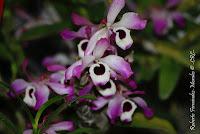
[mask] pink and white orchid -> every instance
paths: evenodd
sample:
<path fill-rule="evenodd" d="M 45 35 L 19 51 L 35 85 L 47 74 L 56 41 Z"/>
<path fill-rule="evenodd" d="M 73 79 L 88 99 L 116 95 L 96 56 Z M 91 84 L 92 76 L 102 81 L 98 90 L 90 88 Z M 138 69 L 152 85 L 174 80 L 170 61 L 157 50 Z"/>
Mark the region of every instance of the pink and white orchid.
<path fill-rule="evenodd" d="M 144 92 L 142 91 L 133 90 L 133 91 L 128 90 L 125 88 L 121 86 L 118 86 L 118 91 L 114 96 L 110 97 L 100 97 L 96 100 L 91 103 L 93 104 L 91 108 L 91 109 L 96 111 L 97 110 L 101 109 L 106 105 L 108 104 L 107 113 L 107 115 L 113 124 L 114 124 L 119 117 L 122 122 L 128 122 L 132 121 L 132 116 L 135 111 L 138 108 L 136 107 L 140 107 L 142 108 L 145 115 L 145 116 L 149 118 L 153 116 L 153 112 L 151 108 L 149 108 L 146 102 L 140 97 L 131 97 L 131 95 L 135 95 L 144 94 Z"/>
<path fill-rule="evenodd" d="M 113 0 L 113 1 L 109 9 L 106 21 L 104 21 L 105 25 L 105 27 L 97 31 L 91 38 L 88 43 L 88 46 L 85 52 L 85 55 L 90 55 L 93 51 L 99 39 L 104 38 L 111 39 L 109 38 L 114 38 L 116 45 L 122 49 L 125 50 L 129 48 L 130 48 L 133 43 L 133 41 L 130 35 L 130 29 L 135 30 L 141 30 L 145 28 L 147 21 L 142 19 L 137 13 L 131 12 L 126 13 L 122 16 L 121 20 L 115 23 L 116 18 L 121 10 L 125 5 L 125 0 Z"/>
<path fill-rule="evenodd" d="M 74 129 L 74 123 L 71 121 L 63 121 L 61 122 L 60 122 L 50 125 L 48 129 L 44 131 L 46 132 L 43 133 L 48 134 L 58 134 L 55 132 L 62 131 L 73 131 Z M 24 131 L 23 134 L 33 134 L 33 130 L 32 129 L 28 129 Z"/>

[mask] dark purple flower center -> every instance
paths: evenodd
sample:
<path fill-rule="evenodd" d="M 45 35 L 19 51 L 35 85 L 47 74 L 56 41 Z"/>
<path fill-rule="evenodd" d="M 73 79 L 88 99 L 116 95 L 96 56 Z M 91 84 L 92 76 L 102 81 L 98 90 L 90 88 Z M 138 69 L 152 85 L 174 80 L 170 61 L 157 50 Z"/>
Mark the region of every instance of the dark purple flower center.
<path fill-rule="evenodd" d="M 99 67 L 95 67 L 94 69 L 94 73 L 97 75 L 101 75 L 105 73 L 105 69 L 104 65 L 100 64 L 99 63 L 100 66 Z"/>
<path fill-rule="evenodd" d="M 85 51 L 87 47 L 88 42 L 86 42 L 82 44 L 81 47 L 82 50 Z"/>
<path fill-rule="evenodd" d="M 106 89 L 111 88 L 111 84 L 110 81 L 108 82 L 104 85 L 101 85 L 100 88 L 102 89 Z"/>
<path fill-rule="evenodd" d="M 29 91 L 29 97 L 32 98 L 33 92 L 35 90 L 31 89 Z"/>
<path fill-rule="evenodd" d="M 126 36 L 126 32 L 123 30 L 116 30 L 118 31 L 115 31 L 119 33 L 119 37 L 120 39 L 124 39 Z"/>
<path fill-rule="evenodd" d="M 127 112 L 131 110 L 132 108 L 132 106 L 130 102 L 125 102 L 123 106 L 123 112 Z"/>

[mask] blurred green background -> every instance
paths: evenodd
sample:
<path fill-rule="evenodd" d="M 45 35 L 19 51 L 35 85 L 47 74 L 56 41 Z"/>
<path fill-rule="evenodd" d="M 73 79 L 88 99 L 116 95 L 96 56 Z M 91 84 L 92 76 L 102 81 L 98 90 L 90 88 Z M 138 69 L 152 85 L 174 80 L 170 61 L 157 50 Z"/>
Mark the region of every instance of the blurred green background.
<path fill-rule="evenodd" d="M 177 132 L 179 134 L 189 134 L 193 132 L 189 129 L 191 119 L 189 109 L 191 105 L 190 87 L 191 76 L 189 75 L 190 71 L 190 51 L 194 50 L 196 54 L 195 58 L 196 92 L 199 88 L 199 82 L 200 61 L 199 57 L 200 49 L 200 1 L 196 0 L 183 0 L 175 10 L 182 12 L 186 20 L 186 26 L 180 29 L 175 26 L 163 37 L 159 37 L 154 34 L 151 20 L 148 16 L 148 11 L 153 7 L 159 6 L 163 7 L 166 1 L 164 0 L 127 0 L 127 4 L 122 12 L 131 11 L 137 12 L 148 19 L 148 24 L 145 30 L 141 31 L 133 31 L 132 36 L 134 40 L 133 67 L 135 73 L 135 77 L 139 86 L 138 88 L 146 92 L 146 99 L 149 104 L 155 111 L 155 117 L 150 120 L 145 119 L 142 115 L 138 114 L 134 115 L 132 124 L 125 125 L 108 126 L 104 133 L 109 134 L 127 134 L 125 133 L 146 134 L 162 133 L 172 134 Z M 79 42 L 63 41 L 59 35 L 59 32 L 66 28 L 73 30 L 79 29 L 71 23 L 71 13 L 75 12 L 89 19 L 96 24 L 100 22 L 106 15 L 109 4 L 111 0 L 34 0 L 5 0 L 4 14 L 0 29 L 0 107 L 0 112 L 6 115 L 19 129 L 23 130 L 28 120 L 27 116 L 23 110 L 23 106 L 20 102 L 13 100 L 7 97 L 8 85 L 15 79 L 20 77 L 25 78 L 21 70 L 21 63 L 26 58 L 30 59 L 30 70 L 35 76 L 45 70 L 40 63 L 44 57 L 54 55 L 61 52 L 75 61 L 75 56 L 70 56 L 76 54 L 76 44 Z M 198 127 L 200 117 L 198 105 L 199 103 L 196 98 L 196 133 L 200 133 L 199 126 Z M 0 133 L 7 134 L 13 133 L 11 129 L 0 122 Z M 86 133 L 95 133 L 91 126 L 91 130 L 82 130 Z M 6 122 L 2 116 L 0 121 Z M 81 131 L 76 133 L 82 133 Z"/>

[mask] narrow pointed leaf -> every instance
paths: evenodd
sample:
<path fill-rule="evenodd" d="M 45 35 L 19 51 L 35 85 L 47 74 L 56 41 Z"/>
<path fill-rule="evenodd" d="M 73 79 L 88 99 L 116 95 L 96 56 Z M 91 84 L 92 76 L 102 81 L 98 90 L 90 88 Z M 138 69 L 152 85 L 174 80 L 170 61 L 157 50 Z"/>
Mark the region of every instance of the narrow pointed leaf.
<path fill-rule="evenodd" d="M 159 79 L 159 97 L 163 100 L 167 99 L 171 94 L 175 88 L 176 85 L 181 72 L 182 66 L 177 63 L 171 59 L 167 58 L 168 57 L 163 57 L 161 60 L 160 70 Z"/>

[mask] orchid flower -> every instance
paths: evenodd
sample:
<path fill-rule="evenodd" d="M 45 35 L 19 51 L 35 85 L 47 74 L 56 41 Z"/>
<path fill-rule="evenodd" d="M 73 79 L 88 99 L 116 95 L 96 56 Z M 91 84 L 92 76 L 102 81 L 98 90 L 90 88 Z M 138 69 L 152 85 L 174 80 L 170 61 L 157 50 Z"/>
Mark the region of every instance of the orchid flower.
<path fill-rule="evenodd" d="M 147 21 L 142 19 L 141 18 L 137 13 L 131 12 L 126 13 L 122 16 L 121 20 L 115 23 L 113 22 L 117 19 L 116 18 L 121 10 L 125 5 L 125 0 L 113 0 L 108 12 L 107 19 L 104 21 L 103 22 L 105 23 L 105 27 L 97 31 L 90 39 L 88 43 L 88 45 L 85 52 L 85 55 L 90 55 L 95 47 L 99 39 L 104 38 L 114 40 L 115 44 L 122 49 L 125 50 L 129 48 L 130 48 L 133 43 L 133 41 L 130 34 L 130 29 L 135 30 L 141 30 L 145 28 Z"/>
<path fill-rule="evenodd" d="M 42 65 L 45 67 L 49 67 L 47 66 L 58 64 L 56 65 L 60 64 L 58 65 L 63 65 L 63 66 L 67 65 L 71 63 L 71 60 L 65 55 L 61 53 L 59 54 L 57 54 L 53 56 L 49 56 L 45 57 L 42 61 Z"/>
<path fill-rule="evenodd" d="M 92 54 L 93 55 L 88 56 L 84 56 L 83 59 L 80 60 L 76 62 L 69 67 L 66 72 L 66 79 L 68 80 L 75 76 L 76 76 L 78 79 L 86 67 L 89 67 L 89 74 L 95 86 L 102 86 L 109 82 L 111 78 L 117 79 L 116 76 L 119 75 L 123 77 L 124 79 L 128 79 L 133 73 L 133 72 L 129 63 L 125 61 L 122 57 L 112 54 L 104 57 L 105 53 L 109 48 L 110 46 L 109 41 L 105 38 L 103 38 L 98 41 Z"/>
<path fill-rule="evenodd" d="M 81 27 L 77 32 L 71 31 L 67 29 L 63 30 L 60 35 L 61 35 L 61 37 L 65 40 L 73 40 L 77 38 L 88 39 L 92 36 L 93 33 L 97 30 L 97 26 L 95 25 L 87 19 L 75 13 L 72 13 L 72 17 L 71 15 L 72 21 L 73 23 L 78 26 L 82 26 Z"/>
<path fill-rule="evenodd" d="M 122 122 L 128 122 L 132 121 L 132 116 L 137 108 L 140 107 L 141 107 L 143 111 L 145 116 L 149 118 L 153 116 L 153 112 L 151 108 L 149 108 L 146 102 L 140 97 L 130 97 L 130 95 L 143 94 L 145 93 L 142 91 L 135 91 L 137 90 L 131 91 L 126 89 L 121 86 L 118 86 L 118 91 L 114 96 L 110 97 L 98 97 L 96 101 L 95 99 L 92 103 L 91 109 L 96 111 L 101 109 L 106 105 L 108 104 L 107 113 L 108 118 L 112 121 L 110 122 L 114 124 L 119 117 Z"/>
<path fill-rule="evenodd" d="M 164 8 L 154 8 L 151 10 L 151 14 L 150 16 L 153 22 L 153 26 L 154 30 L 157 35 L 162 36 L 166 34 L 173 26 L 173 20 L 177 25 L 178 27 L 183 28 L 185 25 L 185 20 L 182 13 L 178 11 L 170 9 L 176 7 L 180 2 L 182 0 L 167 0 L 166 4 Z"/>
<path fill-rule="evenodd" d="M 74 125 L 72 121 L 64 121 L 60 122 L 50 125 L 48 129 L 46 130 L 45 130 L 44 134 L 58 134 L 55 132 L 62 131 L 73 131 L 74 129 Z M 32 129 L 28 129 L 24 131 L 23 134 L 33 134 L 33 130 Z"/>
<path fill-rule="evenodd" d="M 17 79 L 13 82 L 11 86 L 13 90 L 13 91 L 10 92 L 10 95 L 13 96 L 21 94 L 25 92 L 25 95 L 23 101 L 28 105 L 36 110 L 38 110 L 48 99 L 50 94 L 50 90 L 52 90 L 56 93 L 60 95 L 64 95 L 66 94 L 70 95 L 73 94 L 73 85 L 67 85 L 67 87 L 64 83 L 64 79 L 63 78 L 59 76 L 60 75 L 56 73 L 51 75 L 51 78 L 49 78 L 43 75 L 39 80 L 33 80 L 30 82 L 28 82 L 22 79 Z M 64 74 L 63 75 L 64 77 Z"/>

